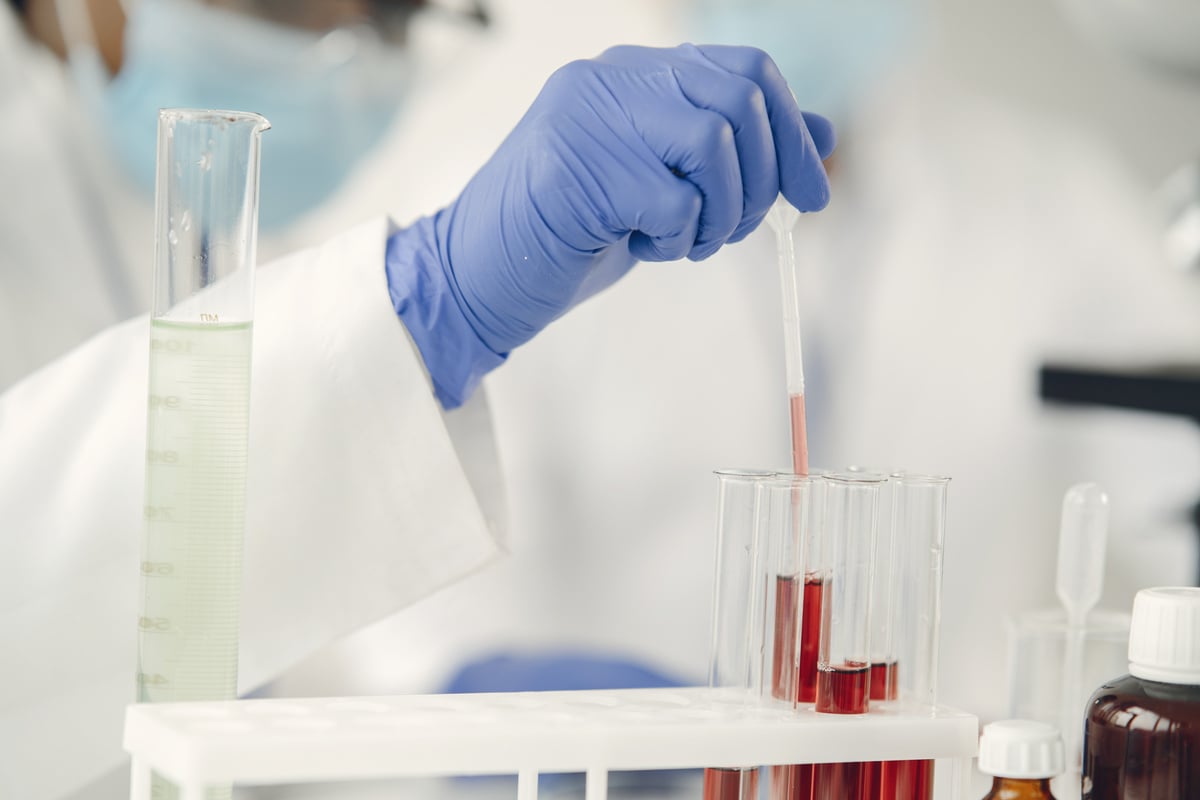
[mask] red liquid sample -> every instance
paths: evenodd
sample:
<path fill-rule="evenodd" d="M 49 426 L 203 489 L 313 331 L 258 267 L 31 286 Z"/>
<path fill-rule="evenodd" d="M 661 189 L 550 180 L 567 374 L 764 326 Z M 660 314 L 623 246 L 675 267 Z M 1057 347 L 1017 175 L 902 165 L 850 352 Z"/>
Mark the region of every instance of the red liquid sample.
<path fill-rule="evenodd" d="M 704 770 L 703 787 L 703 800 L 753 800 L 757 797 L 758 777 L 758 768 L 739 769 L 733 768 L 708 768 Z"/>
<path fill-rule="evenodd" d="M 775 766 L 771 767 L 771 787 L 770 796 L 771 800 L 812 800 L 814 764 L 801 765 Z"/>
<path fill-rule="evenodd" d="M 795 700 L 800 703 L 813 703 L 817 698 L 817 665 L 820 642 L 824 589 L 824 581 L 819 577 L 805 576 L 803 587 L 803 607 L 801 615 L 800 648 L 798 667 L 796 673 Z M 772 771 L 772 797 L 778 797 L 780 790 L 788 800 L 812 800 L 814 764 L 786 766 Z M 786 580 L 792 581 L 791 596 L 795 597 L 796 586 L 799 582 L 798 577 L 792 576 Z M 778 621 L 781 617 L 777 613 L 776 642 L 781 634 Z M 780 584 L 786 578 L 780 576 Z"/>
<path fill-rule="evenodd" d="M 867 794 L 868 800 L 933 800 L 933 761 L 929 760 L 882 761 L 880 772 L 878 788 L 875 794 Z"/>
<path fill-rule="evenodd" d="M 772 696 L 779 699 L 794 700 L 797 682 L 795 658 L 797 617 L 799 608 L 799 577 L 794 575 L 778 575 L 776 582 L 775 623 L 772 665 Z"/>
<path fill-rule="evenodd" d="M 804 586 L 799 663 L 797 674 L 797 683 L 796 698 L 798 702 L 806 703 L 815 702 L 817 693 L 817 666 L 821 635 L 821 628 L 824 592 L 824 582 L 820 577 L 806 576 L 804 580 Z"/>
<path fill-rule="evenodd" d="M 896 699 L 897 686 L 896 681 L 896 662 L 872 662 L 870 669 L 869 696 L 870 701 L 884 701 Z M 893 790 L 889 789 L 889 794 L 884 794 L 884 762 L 864 762 L 865 800 L 882 800 L 886 797 L 890 797 Z"/>
<path fill-rule="evenodd" d="M 860 800 L 867 797 L 864 769 L 865 765 L 860 763 L 832 763 L 830 764 L 818 764 L 813 767 L 812 786 L 810 797 L 814 800 Z"/>
<path fill-rule="evenodd" d="M 864 764 L 866 788 L 865 800 L 932 800 L 933 784 L 933 762 L 929 760 L 906 760 L 902 761 L 872 762 Z M 898 664 L 894 662 L 872 662 L 869 692 L 869 700 L 895 700 L 898 696 Z"/>
<path fill-rule="evenodd" d="M 868 689 L 870 668 L 864 663 L 851 662 L 823 669 L 818 672 L 816 710 L 825 713 L 856 714 L 865 713 L 868 707 Z M 866 786 L 866 765 L 859 763 L 839 763 L 835 764 L 819 764 L 814 768 L 812 796 L 815 800 L 854 799 L 864 797 Z"/>
<path fill-rule="evenodd" d="M 897 699 L 898 694 L 897 673 L 897 664 L 894 660 L 890 662 L 875 662 L 871 664 L 870 673 L 869 698 L 873 700 L 885 701 Z"/>
<path fill-rule="evenodd" d="M 832 666 L 819 670 L 817 681 L 816 711 L 824 713 L 849 714 L 859 714 L 866 713 L 868 709 L 868 699 L 869 667 L 863 662 L 848 662 L 841 665 Z"/>
<path fill-rule="evenodd" d="M 1083 763 L 1083 800 L 1182 800 L 1200 798 L 1200 686 L 1150 681 L 1127 675 L 1102 685 L 1091 697 L 1085 721 Z"/>
<path fill-rule="evenodd" d="M 801 621 L 799 666 L 795 668 L 796 623 L 799 610 L 798 595 L 799 577 L 795 576 L 777 576 L 774 642 L 772 665 L 772 695 L 781 699 L 793 699 L 799 702 L 814 702 L 816 698 L 817 659 L 820 641 L 820 627 L 823 602 L 823 580 L 812 576 L 804 578 L 803 617 Z M 794 691 L 786 683 L 795 680 Z"/>
<path fill-rule="evenodd" d="M 870 668 L 864 663 L 850 662 L 823 669 L 818 672 L 816 710 L 825 713 L 856 714 L 865 713 L 868 707 L 868 689 Z M 855 799 L 865 797 L 867 772 L 867 765 L 860 763 L 817 764 L 814 769 L 812 795 L 813 800 Z"/>
<path fill-rule="evenodd" d="M 797 475 L 808 475 L 809 465 L 806 424 L 805 400 L 803 394 L 794 394 L 789 397 L 792 444 L 793 470 Z"/>

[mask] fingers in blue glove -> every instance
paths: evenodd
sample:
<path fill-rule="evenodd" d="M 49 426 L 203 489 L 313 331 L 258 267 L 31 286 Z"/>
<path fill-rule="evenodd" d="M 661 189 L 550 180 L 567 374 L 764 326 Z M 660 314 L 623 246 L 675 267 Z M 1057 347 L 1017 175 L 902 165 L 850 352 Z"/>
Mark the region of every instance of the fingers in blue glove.
<path fill-rule="evenodd" d="M 802 116 L 817 149 L 819 157 L 824 160 L 830 157 L 836 148 L 836 136 L 834 128 L 831 122 L 821 115 L 807 111 L 801 111 Z"/>
<path fill-rule="evenodd" d="M 825 207 L 829 200 L 829 186 L 822 162 L 835 147 L 832 125 L 819 115 L 801 112 L 785 80 L 773 60 L 764 52 L 755 48 L 723 45 L 704 45 L 694 48 L 713 63 L 755 82 L 763 91 L 779 164 L 780 189 L 788 201 L 801 211 L 816 211 Z M 810 121 L 819 135 L 820 145 L 809 126 Z"/>
<path fill-rule="evenodd" d="M 832 127 L 818 115 L 803 115 L 770 57 L 750 47 L 687 46 L 669 49 L 616 47 L 595 60 L 575 62 L 555 72 L 524 117 L 454 202 L 432 220 L 433 240 L 419 250 L 442 274 L 445 287 L 467 326 L 490 353 L 501 356 L 532 337 L 582 298 L 603 288 L 628 270 L 633 258 L 650 261 L 703 258 L 754 230 L 781 193 L 802 212 L 825 206 L 830 192 L 821 159 L 833 148 Z"/>
<path fill-rule="evenodd" d="M 638 131 L 657 156 L 676 175 L 695 184 L 703 199 L 695 244 L 686 255 L 695 260 L 706 258 L 726 243 L 739 241 L 759 225 L 780 191 L 801 211 L 819 210 L 829 201 L 828 181 L 821 160 L 834 146 L 831 124 L 817 115 L 801 113 L 777 67 L 767 54 L 753 48 L 685 45 L 667 51 L 625 46 L 608 49 L 597 61 L 627 68 L 650 67 L 660 76 L 667 67 L 678 88 L 679 102 L 656 103 L 654 109 L 629 109 Z M 809 129 L 810 120 L 818 135 L 814 137 Z M 684 108 L 689 104 L 706 115 Z M 658 258 L 662 258 L 664 248 L 656 248 Z M 646 259 L 638 248 L 633 254 Z"/>

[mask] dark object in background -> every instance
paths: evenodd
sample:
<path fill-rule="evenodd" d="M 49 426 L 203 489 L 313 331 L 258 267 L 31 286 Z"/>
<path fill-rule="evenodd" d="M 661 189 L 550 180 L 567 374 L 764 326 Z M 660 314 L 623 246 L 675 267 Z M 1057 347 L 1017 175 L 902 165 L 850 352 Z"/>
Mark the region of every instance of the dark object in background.
<path fill-rule="evenodd" d="M 1200 424 L 1200 365 L 1172 365 L 1125 370 L 1054 364 L 1041 366 L 1039 377 L 1039 395 L 1046 402 L 1126 409 L 1188 418 Z M 1200 502 L 1190 510 L 1194 531 L 1200 536 Z M 1200 564 L 1194 571 L 1193 581 L 1200 581 Z"/>

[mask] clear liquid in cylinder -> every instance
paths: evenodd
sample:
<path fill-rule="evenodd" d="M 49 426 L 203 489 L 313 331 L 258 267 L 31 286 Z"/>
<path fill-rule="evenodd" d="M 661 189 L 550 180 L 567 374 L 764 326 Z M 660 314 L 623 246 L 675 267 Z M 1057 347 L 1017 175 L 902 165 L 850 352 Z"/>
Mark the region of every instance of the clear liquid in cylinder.
<path fill-rule="evenodd" d="M 252 324 L 182 323 L 153 320 L 151 329 L 144 521 L 141 562 L 137 685 L 139 703 L 231 699 L 236 697 L 240 599 L 245 512 Z M 157 799 L 178 796 L 173 787 L 156 777 L 152 788 Z M 229 797 L 228 789 L 209 792 L 208 798 Z"/>

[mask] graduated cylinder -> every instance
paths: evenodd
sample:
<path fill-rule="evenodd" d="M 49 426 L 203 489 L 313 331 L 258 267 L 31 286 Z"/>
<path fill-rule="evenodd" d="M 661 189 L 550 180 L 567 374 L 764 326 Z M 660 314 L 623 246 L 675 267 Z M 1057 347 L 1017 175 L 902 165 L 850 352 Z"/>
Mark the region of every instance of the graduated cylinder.
<path fill-rule="evenodd" d="M 258 114 L 177 109 L 160 111 L 157 167 L 156 274 L 151 322 L 144 518 L 138 627 L 138 701 L 147 702 L 232 699 L 236 696 L 243 537 L 245 521 L 253 286 L 257 216 L 260 135 L 269 125 Z M 153 787 L 156 798 L 175 797 L 175 789 L 158 777 Z"/>

